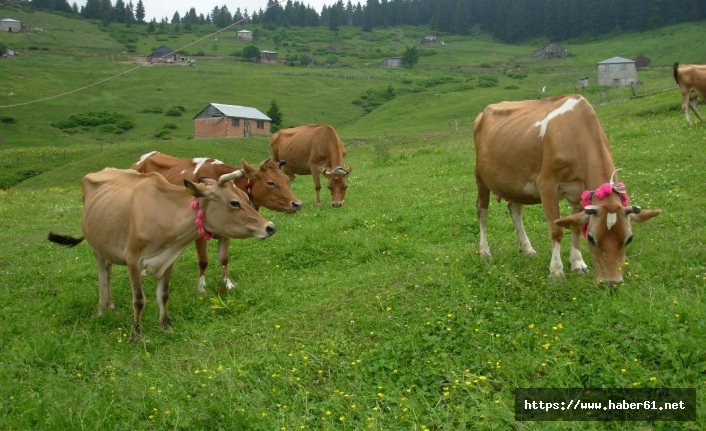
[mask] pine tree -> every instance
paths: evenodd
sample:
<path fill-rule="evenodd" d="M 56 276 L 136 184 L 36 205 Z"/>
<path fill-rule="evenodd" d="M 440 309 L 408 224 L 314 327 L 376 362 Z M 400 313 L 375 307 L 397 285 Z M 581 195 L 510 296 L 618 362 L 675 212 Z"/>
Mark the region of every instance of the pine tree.
<path fill-rule="evenodd" d="M 271 118 L 270 129 L 272 133 L 276 132 L 281 129 L 283 119 L 283 115 L 279 107 L 276 102 L 277 101 L 272 100 L 270 107 L 267 112 L 267 116 Z"/>
<path fill-rule="evenodd" d="M 138 0 L 138 1 L 135 12 L 135 17 L 139 23 L 144 23 L 145 15 L 145 8 L 143 3 L 142 0 Z"/>
<path fill-rule="evenodd" d="M 412 68 L 417 64 L 419 56 L 418 50 L 414 47 L 408 47 L 405 51 L 401 60 L 402 65 L 406 68 Z"/>

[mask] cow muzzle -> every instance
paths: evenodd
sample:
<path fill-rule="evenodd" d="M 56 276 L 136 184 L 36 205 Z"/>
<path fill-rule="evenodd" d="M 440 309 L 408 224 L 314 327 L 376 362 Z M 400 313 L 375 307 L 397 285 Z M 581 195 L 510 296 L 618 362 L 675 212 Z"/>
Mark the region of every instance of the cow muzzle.
<path fill-rule="evenodd" d="M 344 202 L 342 201 L 340 202 L 332 202 L 332 207 L 336 208 L 340 208 L 343 207 Z"/>
<path fill-rule="evenodd" d="M 276 229 L 276 227 L 274 223 L 270 222 L 265 226 L 265 236 L 262 238 L 267 238 L 271 236 L 275 233 Z"/>
<path fill-rule="evenodd" d="M 303 205 L 301 200 L 296 200 L 291 203 L 291 207 L 285 212 L 289 212 L 291 213 L 299 211 L 302 207 L 302 205 Z"/>

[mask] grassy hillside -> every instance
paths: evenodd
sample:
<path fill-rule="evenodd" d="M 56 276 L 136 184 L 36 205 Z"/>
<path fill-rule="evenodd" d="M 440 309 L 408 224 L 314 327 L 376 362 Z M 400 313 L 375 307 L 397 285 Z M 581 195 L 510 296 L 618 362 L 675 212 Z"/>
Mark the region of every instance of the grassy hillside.
<path fill-rule="evenodd" d="M 41 103 L 0 109 L 0 116 L 16 119 L 0 125 L 0 244 L 0 392 L 0 429 L 174 429 L 577 430 L 701 430 L 705 425 L 706 249 L 704 178 L 704 125 L 686 126 L 670 73 L 671 62 L 704 59 L 704 48 L 687 42 L 700 27 L 694 25 L 567 45 L 575 55 L 559 61 L 531 60 L 531 46 L 502 46 L 478 37 L 449 39 L 447 45 L 432 48 L 413 70 L 389 70 L 378 66 L 385 54 L 399 49 L 419 28 L 348 36 L 370 41 L 365 54 L 349 54 L 350 63 L 336 68 L 267 66 L 227 61 L 198 61 L 196 67 L 146 67 L 96 87 Z M 230 252 L 231 272 L 238 285 L 234 292 L 220 292 L 213 244 L 206 297 L 196 296 L 196 255 L 191 245 L 175 264 L 169 305 L 174 331 L 158 328 L 154 281 L 145 279 L 147 306 L 143 314 L 144 342 L 130 344 L 131 298 L 125 267 L 114 267 L 113 290 L 116 309 L 97 319 L 96 267 L 89 246 L 62 249 L 44 240 L 48 231 L 79 234 L 81 207 L 80 177 L 107 166 L 125 167 L 151 149 L 182 156 L 209 155 L 234 163 L 243 157 L 254 164 L 267 157 L 268 138 L 193 140 L 190 118 L 209 102 L 244 104 L 266 110 L 272 98 L 281 106 L 287 126 L 317 121 L 334 124 L 346 143 L 353 171 L 345 207 L 334 211 L 325 192 L 322 207 L 315 207 L 311 177 L 298 177 L 291 187 L 304 202 L 304 210 L 292 215 L 261 211 L 279 227 L 276 235 L 265 241 L 234 241 Z M 634 57 L 647 45 L 655 51 L 652 69 L 640 73 L 642 97 L 632 99 L 629 90 L 591 88 L 584 94 L 597 108 L 633 204 L 664 210 L 658 218 L 635 228 L 623 284 L 616 288 L 595 285 L 592 275 L 567 274 L 564 281 L 547 281 L 550 247 L 541 207 L 527 207 L 524 224 L 539 256 L 527 259 L 518 254 L 516 237 L 504 204 L 491 203 L 488 235 L 494 258 L 489 262 L 479 259 L 471 135 L 472 119 L 485 105 L 499 100 L 537 97 L 543 85 L 549 95 L 573 91 L 576 77 L 595 73 L 595 61 L 615 55 Z M 684 387 L 697 389 L 697 422 L 514 422 L 514 389 L 518 387 Z M 92 25 L 76 39 L 95 39 L 95 49 L 74 49 L 63 43 L 1 60 L 0 105 L 16 104 L 68 91 L 134 67 L 133 59 L 119 48 L 102 52 L 105 32 Z M 73 114 L 105 110 L 130 116 L 136 127 L 120 135 L 88 129 L 65 133 L 50 125 Z M 368 102 L 391 85 L 397 97 L 366 113 L 357 100 L 366 95 Z M 298 45 L 326 46 L 325 31 L 290 32 Z M 177 118 L 153 112 L 183 105 L 185 113 Z M 154 137 L 169 122 L 177 126 L 162 140 Z M 135 44 L 146 48 L 160 41 L 139 36 Z"/>

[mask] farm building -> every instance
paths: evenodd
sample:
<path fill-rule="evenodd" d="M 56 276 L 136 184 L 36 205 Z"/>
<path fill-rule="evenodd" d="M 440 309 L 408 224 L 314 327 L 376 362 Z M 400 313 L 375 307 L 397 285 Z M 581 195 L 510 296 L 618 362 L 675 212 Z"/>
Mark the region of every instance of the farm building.
<path fill-rule="evenodd" d="M 435 35 L 427 35 L 423 36 L 420 42 L 422 44 L 440 44 L 442 43 L 440 39 Z"/>
<path fill-rule="evenodd" d="M 278 60 L 278 56 L 277 52 L 271 51 L 266 51 L 264 50 L 260 52 L 260 63 L 265 64 L 276 64 Z"/>
<path fill-rule="evenodd" d="M 402 61 L 401 57 L 390 57 L 385 60 L 384 66 L 397 68 L 401 67 L 402 63 Z"/>
<path fill-rule="evenodd" d="M 569 53 L 567 49 L 563 47 L 556 43 L 550 43 L 544 47 L 537 50 L 533 52 L 532 56 L 536 58 L 560 58 L 567 57 Z"/>
<path fill-rule="evenodd" d="M 581 77 L 577 79 L 577 88 L 581 89 L 588 88 L 589 86 L 589 77 Z"/>
<path fill-rule="evenodd" d="M 241 30 L 236 33 L 236 40 L 248 41 L 252 41 L 253 39 L 253 35 L 252 31 L 246 30 Z"/>
<path fill-rule="evenodd" d="M 598 84 L 601 86 L 623 86 L 630 85 L 637 82 L 637 75 L 635 61 L 629 59 L 618 57 L 614 57 L 598 63 Z"/>
<path fill-rule="evenodd" d="M 175 63 L 180 56 L 170 48 L 166 46 L 161 46 L 156 49 L 146 58 L 149 63 Z"/>
<path fill-rule="evenodd" d="M 256 135 L 266 135 L 270 133 L 270 118 L 255 108 L 235 105 L 231 105 L 215 103 L 211 103 L 194 117 L 194 138 L 223 137 L 236 137 Z"/>
<path fill-rule="evenodd" d="M 20 21 L 13 19 L 8 18 L 0 20 L 0 31 L 7 32 L 21 32 L 22 23 Z"/>

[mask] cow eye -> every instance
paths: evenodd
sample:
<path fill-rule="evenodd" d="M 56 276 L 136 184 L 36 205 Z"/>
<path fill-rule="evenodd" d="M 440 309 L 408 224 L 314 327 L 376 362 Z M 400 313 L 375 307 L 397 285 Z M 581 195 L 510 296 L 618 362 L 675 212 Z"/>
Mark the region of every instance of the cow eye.
<path fill-rule="evenodd" d="M 588 235 L 587 233 L 587 239 L 591 244 L 595 246 L 596 244 L 595 239 L 593 235 L 589 233 Z"/>
<path fill-rule="evenodd" d="M 230 205 L 232 208 L 239 209 L 241 208 L 241 205 L 239 201 L 237 200 L 231 200 L 230 203 Z"/>
<path fill-rule="evenodd" d="M 348 186 L 347 184 L 344 188 L 344 190 L 347 190 Z"/>
<path fill-rule="evenodd" d="M 631 243 L 633 239 L 633 235 L 631 234 L 627 239 L 625 243 L 625 247 L 626 246 Z"/>
<path fill-rule="evenodd" d="M 275 187 L 276 183 L 274 181 L 270 180 L 268 180 L 267 183 L 268 186 L 271 187 Z"/>

